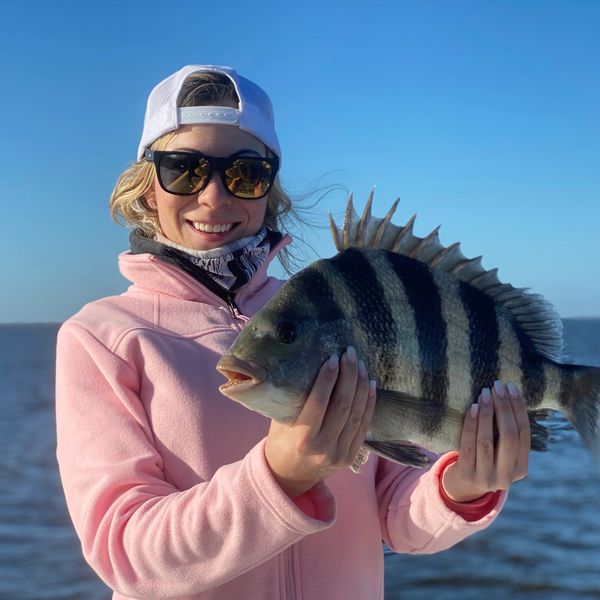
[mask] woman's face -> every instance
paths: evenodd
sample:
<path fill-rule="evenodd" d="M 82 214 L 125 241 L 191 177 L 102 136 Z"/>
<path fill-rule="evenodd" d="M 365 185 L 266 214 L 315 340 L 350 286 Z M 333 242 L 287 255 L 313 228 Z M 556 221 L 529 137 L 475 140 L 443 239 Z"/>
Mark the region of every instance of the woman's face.
<path fill-rule="evenodd" d="M 215 172 L 206 187 L 200 193 L 187 196 L 181 196 L 168 193 L 161 188 L 155 172 L 152 187 L 146 195 L 147 205 L 157 210 L 162 234 L 173 242 L 188 248 L 198 250 L 210 250 L 257 233 L 264 221 L 267 197 L 256 200 L 247 200 L 236 198 L 227 191 L 220 178 L 220 174 Z M 175 133 L 166 150 L 198 151 L 209 156 L 226 157 L 243 150 L 250 156 L 266 156 L 266 146 L 252 135 L 233 126 L 225 125 L 202 124 L 181 126 Z"/>

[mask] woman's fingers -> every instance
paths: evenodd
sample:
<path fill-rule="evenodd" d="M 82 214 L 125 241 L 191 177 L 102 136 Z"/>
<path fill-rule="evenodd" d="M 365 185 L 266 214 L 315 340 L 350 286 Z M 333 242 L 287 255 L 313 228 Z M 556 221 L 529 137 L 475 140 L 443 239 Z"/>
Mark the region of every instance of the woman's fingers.
<path fill-rule="evenodd" d="M 316 379 L 306 404 L 295 424 L 307 425 L 311 448 L 321 456 L 325 463 L 344 465 L 351 463 L 364 439 L 374 410 L 375 390 L 374 383 L 370 384 L 364 361 L 359 359 L 354 347 L 349 347 L 334 367 L 334 359 L 324 364 Z"/>
<path fill-rule="evenodd" d="M 375 380 L 370 380 L 368 383 L 366 403 L 362 416 L 360 425 L 357 429 L 350 447 L 349 456 L 352 461 L 355 458 L 366 437 L 373 415 L 376 402 L 376 384 Z"/>
<path fill-rule="evenodd" d="M 354 347 L 350 346 L 342 356 L 340 362 L 340 372 L 331 396 L 327 410 L 322 423 L 320 435 L 327 441 L 334 440 L 338 440 L 348 421 L 351 417 L 356 393 L 359 374 L 358 358 Z"/>
<path fill-rule="evenodd" d="M 494 409 L 498 431 L 498 440 L 496 456 L 496 485 L 498 489 L 504 489 L 508 488 L 514 479 L 515 468 L 519 451 L 519 434 L 517 425 L 509 397 L 503 385 L 498 381 L 496 381 L 492 390 Z"/>
<path fill-rule="evenodd" d="M 525 402 L 517 387 L 512 383 L 508 383 L 507 388 L 518 432 L 519 448 L 515 468 L 515 479 L 522 479 L 526 477 L 528 472 L 528 463 L 531 444 L 531 431 L 529 418 Z"/>
<path fill-rule="evenodd" d="M 295 497 L 338 470 L 352 464 L 365 437 L 373 414 L 375 399 L 375 382 L 370 383 L 364 363 L 359 361 L 354 348 L 349 348 L 340 360 L 335 354 L 323 364 L 317 376 L 304 406 L 295 422 L 290 425 L 272 422 L 265 446 L 265 457 L 278 483 L 290 497 Z"/>
<path fill-rule="evenodd" d="M 481 400 L 481 394 L 478 402 L 471 405 L 465 416 L 462 429 L 459 450 L 460 464 L 460 468 L 465 471 L 474 473 L 476 469 L 477 441 L 478 420 Z"/>
<path fill-rule="evenodd" d="M 531 437 L 529 420 L 526 404 L 516 386 L 512 383 L 505 386 L 497 380 L 492 389 L 483 388 L 477 403 L 471 406 L 465 416 L 459 449 L 459 457 L 457 462 L 446 469 L 443 476 L 443 484 L 449 496 L 456 501 L 468 501 L 481 496 L 487 492 L 508 488 L 513 482 L 524 478 L 527 474 Z M 494 422 L 497 428 L 497 441 L 494 440 Z"/>
<path fill-rule="evenodd" d="M 308 427 L 313 435 L 319 432 L 329 405 L 330 399 L 336 383 L 340 369 L 340 361 L 338 356 L 334 353 L 321 367 L 310 392 L 304 405 L 294 424 L 296 426 L 304 426 Z"/>
<path fill-rule="evenodd" d="M 348 454 L 358 431 L 360 430 L 368 400 L 369 388 L 369 381 L 367 375 L 366 367 L 363 361 L 359 360 L 357 365 L 358 375 L 350 409 L 347 414 L 347 418 L 339 435 L 339 448 L 343 453 Z"/>
<path fill-rule="evenodd" d="M 482 483 L 489 482 L 494 470 L 495 462 L 495 450 L 493 434 L 493 429 L 494 409 L 491 394 L 489 388 L 484 388 L 481 393 L 479 404 L 477 434 L 476 469 L 477 477 Z"/>

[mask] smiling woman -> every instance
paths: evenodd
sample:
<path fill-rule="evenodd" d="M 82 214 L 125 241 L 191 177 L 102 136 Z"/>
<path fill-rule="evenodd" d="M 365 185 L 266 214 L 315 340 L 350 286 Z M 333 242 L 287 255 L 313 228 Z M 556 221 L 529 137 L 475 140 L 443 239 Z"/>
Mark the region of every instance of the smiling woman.
<path fill-rule="evenodd" d="M 114 219 L 134 228 L 140 228 L 147 237 L 153 238 L 158 234 L 164 234 L 155 193 L 158 188 L 171 196 L 167 201 L 176 202 L 183 183 L 189 185 L 196 174 L 198 180 L 189 190 L 194 193 L 201 191 L 209 183 L 212 166 L 207 169 L 200 156 L 194 165 L 188 164 L 192 154 L 198 150 L 197 139 L 209 138 L 209 126 L 204 124 L 199 131 L 198 125 L 182 126 L 177 130 L 164 133 L 143 150 L 143 155 L 119 177 L 110 199 L 110 209 Z M 272 230 L 284 232 L 288 230 L 287 220 L 297 218 L 292 206 L 292 201 L 282 187 L 277 173 L 279 158 L 268 146 L 249 134 L 244 138 L 244 131 L 225 125 L 215 124 L 212 139 L 220 140 L 222 135 L 231 135 L 240 137 L 230 140 L 229 151 L 240 142 L 243 155 L 263 156 L 270 171 L 266 187 L 264 173 L 254 173 L 249 178 L 260 191 L 259 198 L 270 192 L 265 203 L 263 221 Z M 219 107 L 221 111 L 227 108 L 239 108 L 239 98 L 233 82 L 223 73 L 216 71 L 191 73 L 184 81 L 176 101 L 177 107 Z M 229 169 L 234 168 L 238 176 L 233 173 L 227 174 L 222 166 L 220 174 L 224 186 L 226 176 L 230 179 L 230 191 L 240 186 L 240 176 L 244 167 L 248 176 L 248 165 L 232 163 Z M 213 232 L 217 224 L 223 232 L 227 227 L 227 223 L 196 222 L 195 229 Z M 208 249 L 212 243 L 214 248 L 223 241 L 215 238 L 208 238 L 204 248 L 194 243 L 189 247 L 197 249 Z M 278 256 L 284 267 L 289 265 L 289 251 L 284 247 Z M 247 233 L 243 228 L 236 232 L 242 235 L 230 234 L 229 239 L 237 239 Z M 187 161 L 187 165 L 174 166 L 174 160 Z M 206 154 L 210 154 L 208 143 L 201 144 Z M 202 177 L 194 171 L 207 170 L 207 176 Z M 220 156 L 230 156 L 233 152 L 224 151 Z M 179 236 L 179 242 L 185 247 L 185 239 Z M 179 150 L 177 155 L 164 150 Z M 168 190 L 162 183 L 169 180 Z M 244 149 L 244 139 L 249 147 Z"/>
<path fill-rule="evenodd" d="M 499 455 L 509 467 L 500 480 L 487 464 L 474 473 L 459 456 L 441 456 L 426 471 L 371 455 L 358 475 L 345 468 L 353 464 L 367 433 L 375 405 L 375 382 L 369 379 L 365 362 L 353 347 L 342 348 L 323 363 L 297 420 L 284 425 L 229 400 L 218 391 L 224 379 L 215 367 L 253 315 L 271 299 L 284 282 L 267 275 L 269 263 L 286 252 L 285 221 L 294 216 L 290 200 L 277 179 L 281 156 L 270 99 L 259 86 L 227 67 L 188 65 L 159 83 L 150 94 L 136 161 L 118 180 L 110 202 L 112 215 L 132 227 L 130 251 L 119 255 L 119 270 L 133 283 L 125 293 L 88 304 L 63 324 L 58 335 L 56 388 L 57 454 L 66 500 L 87 561 L 114 591 L 113 598 L 175 598 L 205 600 L 285 598 L 334 598 L 381 599 L 383 594 L 383 539 L 395 552 L 432 553 L 449 547 L 492 523 L 506 496 L 493 485 L 522 477 L 527 445 L 502 443 L 523 410 L 519 397 L 498 404 L 497 397 L 469 421 L 465 445 L 476 445 L 474 430 L 491 437 L 495 405 L 499 414 Z M 251 356 L 245 369 L 234 364 L 228 375 L 238 386 L 251 385 L 262 377 Z M 279 340 L 289 345 L 298 333 L 285 318 L 276 329 Z M 329 305 L 315 284 L 316 309 Z M 278 361 L 285 378 L 294 379 L 296 370 Z M 477 475 L 486 483 L 475 488 L 470 484 Z M 303 363 L 308 357 L 297 351 L 293 360 Z"/>
<path fill-rule="evenodd" d="M 212 250 L 246 237 L 256 235 L 264 221 L 266 209 L 266 195 L 277 172 L 271 168 L 266 175 L 254 169 L 255 177 L 246 183 L 252 189 L 259 188 L 258 195 L 238 196 L 235 179 L 227 175 L 226 170 L 232 170 L 238 162 L 259 160 L 264 166 L 263 171 L 269 166 L 265 145 L 249 133 L 227 125 L 201 124 L 184 126 L 174 133 L 167 145 L 167 152 L 172 150 L 173 154 L 147 154 L 158 167 L 150 189 L 145 194 L 146 202 L 150 209 L 156 211 L 160 233 L 168 239 L 183 247 L 195 250 Z M 213 156 L 230 157 L 219 161 L 229 163 L 227 167 L 220 165 L 221 177 L 214 177 L 214 169 L 209 161 L 214 162 Z M 182 152 L 180 148 L 194 148 L 193 152 Z M 268 178 L 268 185 L 263 187 L 261 181 Z M 187 186 L 182 185 L 182 178 L 190 182 Z M 170 158 L 168 165 L 163 164 Z"/>

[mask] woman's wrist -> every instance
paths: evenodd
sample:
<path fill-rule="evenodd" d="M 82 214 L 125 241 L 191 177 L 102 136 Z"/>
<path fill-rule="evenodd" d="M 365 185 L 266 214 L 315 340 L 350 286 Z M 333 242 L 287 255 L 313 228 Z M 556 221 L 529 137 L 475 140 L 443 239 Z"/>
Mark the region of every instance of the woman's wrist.
<path fill-rule="evenodd" d="M 454 454 L 441 466 L 440 481 L 440 486 L 446 497 L 452 502 L 461 503 L 471 502 L 482 498 L 486 492 L 467 484 L 459 478 L 457 479 L 456 463 L 458 459 L 458 454 Z"/>
<path fill-rule="evenodd" d="M 445 494 L 451 502 L 462 503 L 471 502 L 479 499 L 486 493 L 476 489 L 470 489 L 462 485 L 456 485 L 452 478 L 453 466 L 449 465 L 442 474 L 441 479 L 441 486 Z"/>
<path fill-rule="evenodd" d="M 305 493 L 317 484 L 319 481 L 305 480 L 296 480 L 279 475 L 271 468 L 271 472 L 275 480 L 279 486 L 290 499 L 294 500 Z"/>

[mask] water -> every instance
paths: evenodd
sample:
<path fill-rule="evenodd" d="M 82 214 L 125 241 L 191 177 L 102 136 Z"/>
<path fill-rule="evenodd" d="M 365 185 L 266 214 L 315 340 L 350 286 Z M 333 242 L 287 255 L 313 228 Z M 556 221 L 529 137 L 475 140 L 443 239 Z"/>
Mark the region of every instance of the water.
<path fill-rule="evenodd" d="M 561 417 L 550 422 L 554 440 L 548 453 L 531 453 L 528 479 L 512 486 L 508 501 L 499 517 L 490 528 L 473 536 L 446 552 L 429 556 L 386 555 L 386 600 L 456 600 L 505 600 L 569 600 L 600 599 L 600 477 L 590 455 L 583 449 L 579 437 Z M 565 350 L 569 362 L 600 366 L 600 319 L 565 320 Z"/>
<path fill-rule="evenodd" d="M 532 455 L 529 478 L 513 486 L 508 502 L 499 518 L 488 530 L 479 533 L 446 552 L 429 556 L 386 555 L 386 600 L 456 600 L 495 599 L 528 600 L 575 600 L 600 599 L 600 479 L 589 455 L 583 450 L 576 434 L 557 418 L 552 424 L 555 440 L 549 453 Z M 59 482 L 55 458 L 55 435 L 53 406 L 55 325 L 0 325 L 0 375 L 2 383 L 0 401 L 0 482 L 0 600 L 106 600 L 111 594 L 82 559 L 79 545 L 68 516 Z M 600 319 L 594 320 L 566 320 L 565 335 L 567 350 L 573 362 L 600 365 Z"/>

